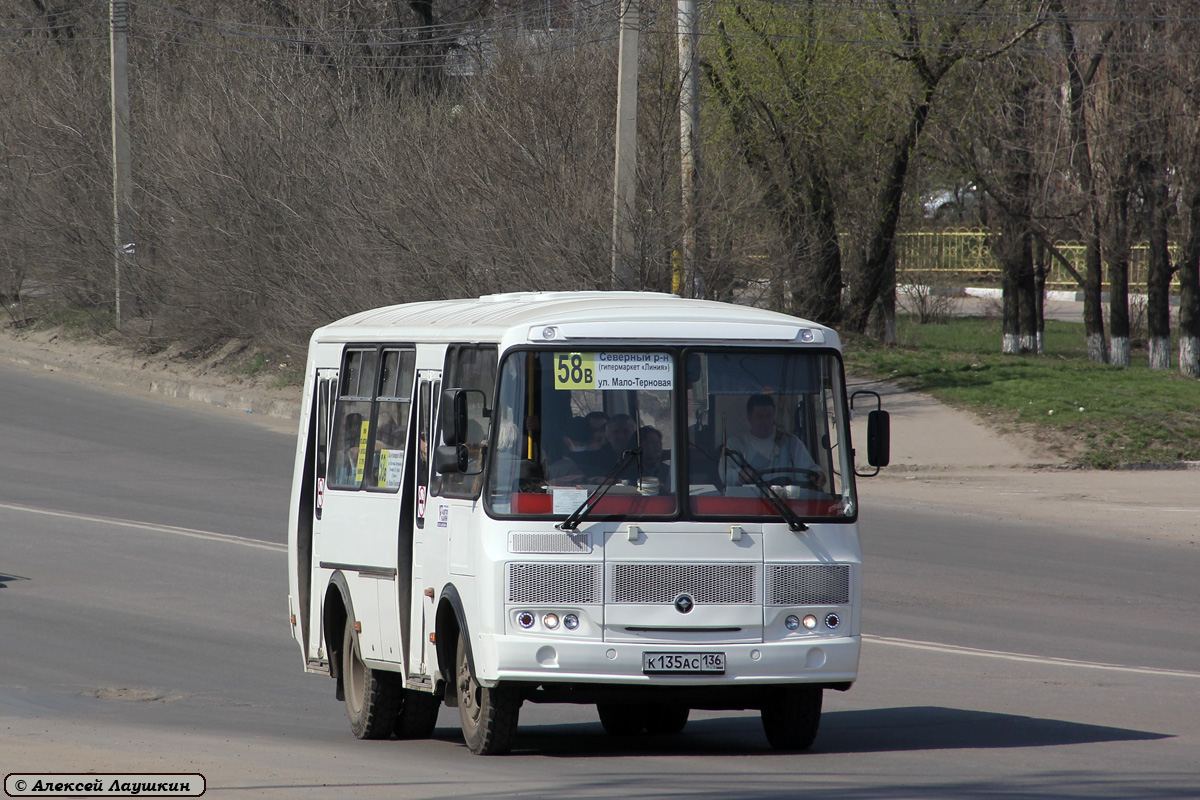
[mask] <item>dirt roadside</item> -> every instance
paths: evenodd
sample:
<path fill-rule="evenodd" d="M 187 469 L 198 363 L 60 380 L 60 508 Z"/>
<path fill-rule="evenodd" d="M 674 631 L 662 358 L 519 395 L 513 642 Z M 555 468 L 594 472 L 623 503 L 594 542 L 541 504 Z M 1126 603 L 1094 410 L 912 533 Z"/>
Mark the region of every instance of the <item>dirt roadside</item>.
<path fill-rule="evenodd" d="M 879 391 L 892 418 L 892 460 L 879 476 L 858 481 L 864 506 L 884 508 L 897 501 L 936 509 L 947 507 L 996 519 L 1069 525 L 1107 535 L 1172 541 L 1186 547 L 1200 544 L 1200 470 L 1137 470 L 1103 471 L 1072 469 L 1058 463 L 1033 441 L 1011 433 L 1001 434 L 971 415 L 945 406 L 926 396 L 886 383 L 855 381 L 853 387 Z M 92 341 L 75 341 L 57 331 L 18 332 L 7 326 L 0 327 L 0 363 L 103 386 L 109 389 L 212 410 L 287 433 L 296 431 L 300 392 L 294 387 L 279 388 L 276 376 L 289 365 L 270 364 L 252 376 L 232 374 L 227 370 L 240 348 L 234 343 L 205 359 L 185 359 L 172 350 L 149 356 Z M 855 439 L 865 438 L 856 422 Z"/>

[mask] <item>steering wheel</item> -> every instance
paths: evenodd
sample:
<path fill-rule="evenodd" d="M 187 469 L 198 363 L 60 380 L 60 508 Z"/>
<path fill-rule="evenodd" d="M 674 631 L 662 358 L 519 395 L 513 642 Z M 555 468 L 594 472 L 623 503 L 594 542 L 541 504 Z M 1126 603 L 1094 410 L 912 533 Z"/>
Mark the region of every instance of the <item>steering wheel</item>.
<path fill-rule="evenodd" d="M 783 485 L 807 485 L 813 488 L 821 488 L 824 484 L 824 474 L 818 470 L 796 467 L 776 468 L 761 470 L 760 474 L 765 482 L 769 484 L 777 483 Z"/>

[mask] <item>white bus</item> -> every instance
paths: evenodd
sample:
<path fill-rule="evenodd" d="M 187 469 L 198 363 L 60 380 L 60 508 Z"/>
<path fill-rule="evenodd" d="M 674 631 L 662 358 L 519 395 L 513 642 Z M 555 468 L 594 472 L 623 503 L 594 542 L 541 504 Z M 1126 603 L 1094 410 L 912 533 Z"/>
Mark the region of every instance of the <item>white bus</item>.
<path fill-rule="evenodd" d="M 774 312 L 650 292 L 513 293 L 401 305 L 363 312 L 318 329 L 310 341 L 289 519 L 289 600 L 291 627 L 308 671 L 329 674 L 358 738 L 429 737 L 442 704 L 458 708 L 466 744 L 476 754 L 506 753 L 515 737 L 523 702 L 595 704 L 605 731 L 617 735 L 679 733 L 692 710 L 759 710 L 768 742 L 777 749 L 807 749 L 817 733 L 824 689 L 847 690 L 856 679 L 859 662 L 861 558 L 850 417 L 838 333 L 826 327 Z M 875 397 L 868 421 L 868 463 L 877 471 L 888 460 L 887 416 Z"/>

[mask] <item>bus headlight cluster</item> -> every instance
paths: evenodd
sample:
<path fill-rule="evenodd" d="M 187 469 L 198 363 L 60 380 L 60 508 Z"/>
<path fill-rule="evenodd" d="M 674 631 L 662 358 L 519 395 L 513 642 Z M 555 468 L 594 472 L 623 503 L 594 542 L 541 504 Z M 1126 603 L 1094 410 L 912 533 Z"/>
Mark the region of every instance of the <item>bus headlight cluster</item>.
<path fill-rule="evenodd" d="M 797 631 L 802 625 L 804 629 L 811 631 L 817 629 L 819 622 L 818 617 L 812 614 L 806 615 L 802 618 L 794 614 L 786 616 L 784 623 L 785 627 L 790 631 Z M 839 615 L 835 613 L 826 614 L 824 621 L 825 625 L 828 629 L 835 629 L 839 626 L 841 621 Z"/>
<path fill-rule="evenodd" d="M 561 616 L 557 613 L 551 612 L 540 614 L 529 611 L 521 611 L 516 614 L 516 621 L 520 628 L 527 630 L 533 629 L 539 622 L 542 629 L 554 631 L 561 627 L 571 631 L 577 630 L 580 625 L 580 620 L 578 615 L 574 613 L 568 613 Z"/>

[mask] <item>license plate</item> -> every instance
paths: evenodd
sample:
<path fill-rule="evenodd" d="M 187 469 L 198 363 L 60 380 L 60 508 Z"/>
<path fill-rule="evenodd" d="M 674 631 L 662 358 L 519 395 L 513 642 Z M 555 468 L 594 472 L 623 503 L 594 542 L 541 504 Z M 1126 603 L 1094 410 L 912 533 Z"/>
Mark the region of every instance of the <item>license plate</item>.
<path fill-rule="evenodd" d="M 723 674 L 725 670 L 725 654 L 721 652 L 692 653 L 652 652 L 643 652 L 643 673 L 702 674 Z"/>

